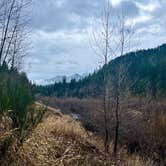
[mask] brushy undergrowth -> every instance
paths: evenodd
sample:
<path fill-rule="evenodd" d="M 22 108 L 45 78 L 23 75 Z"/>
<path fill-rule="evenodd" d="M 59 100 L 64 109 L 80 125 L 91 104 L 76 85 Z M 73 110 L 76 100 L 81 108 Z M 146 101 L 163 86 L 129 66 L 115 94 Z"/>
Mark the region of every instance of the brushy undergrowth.
<path fill-rule="evenodd" d="M 102 145 L 103 143 L 102 139 L 92 133 L 85 130 L 81 123 L 74 120 L 70 117 L 62 114 L 63 113 L 56 112 L 56 110 L 49 110 L 45 115 L 43 119 L 32 132 L 31 136 L 23 142 L 23 144 L 15 154 L 13 157 L 13 160 L 10 160 L 11 165 L 15 165 L 22 166 L 20 165 L 30 166 L 37 165 L 68 166 L 115 166 L 115 161 L 113 155 L 109 154 L 106 159 L 104 154 Z M 117 164 L 119 166 L 153 166 L 153 163 L 149 160 L 144 161 L 141 157 L 134 155 L 128 155 L 126 150 L 122 148 L 119 153 Z M 110 151 L 112 150 L 112 146 L 110 144 Z"/>
<path fill-rule="evenodd" d="M 0 164 L 1 166 L 4 161 L 7 161 L 5 157 L 10 158 L 10 155 L 14 155 L 11 153 L 13 148 L 14 150 L 14 154 L 22 144 L 23 142 L 32 131 L 35 126 L 40 122 L 46 110 L 47 109 L 43 108 L 39 110 L 36 109 L 33 103 L 34 103 L 34 99 L 31 88 L 31 85 L 28 79 L 24 73 L 20 73 L 15 69 L 8 69 L 8 68 L 4 63 L 4 65 L 0 67 Z"/>
<path fill-rule="evenodd" d="M 161 99 L 151 100 L 150 102 L 148 98 L 130 97 L 126 98 L 121 102 L 120 123 L 121 123 L 120 128 L 119 145 L 126 148 L 129 154 L 136 153 L 142 157 L 147 159 L 149 158 L 159 165 L 164 165 L 166 162 L 166 104 L 165 99 L 159 98 Z M 102 102 L 100 98 L 96 99 L 92 98 L 86 98 L 82 99 L 74 98 L 64 98 L 46 97 L 38 96 L 38 100 L 45 102 L 54 107 L 58 107 L 65 113 L 70 114 L 72 113 L 80 115 L 80 119 L 83 125 L 86 129 L 96 133 L 102 137 L 104 136 L 104 132 L 103 127 L 104 126 L 102 108 Z M 109 129 L 110 141 L 113 140 L 114 136 L 114 109 L 110 109 L 109 116 Z"/>

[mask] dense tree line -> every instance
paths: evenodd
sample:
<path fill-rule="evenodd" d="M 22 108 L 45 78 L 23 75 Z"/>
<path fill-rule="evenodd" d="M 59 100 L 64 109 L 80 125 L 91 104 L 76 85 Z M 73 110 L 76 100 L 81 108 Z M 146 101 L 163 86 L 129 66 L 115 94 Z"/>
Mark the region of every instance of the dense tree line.
<path fill-rule="evenodd" d="M 127 68 L 127 75 L 124 81 L 123 90 L 128 90 L 131 94 L 138 95 L 142 95 L 144 96 L 149 95 L 154 97 L 161 96 L 165 96 L 166 94 L 166 44 L 164 44 L 156 48 L 127 53 L 127 54 L 121 57 L 115 59 L 111 61 L 101 69 L 88 76 L 81 80 L 77 82 L 73 80 L 68 84 L 65 79 L 60 83 L 56 83 L 52 85 L 42 86 L 38 86 L 34 85 L 34 92 L 37 93 L 48 96 L 67 97 L 78 97 L 80 98 L 92 96 L 93 97 L 98 97 L 102 95 L 103 79 L 102 75 L 105 71 L 107 73 L 107 77 L 111 82 L 110 88 L 114 86 L 114 79 L 115 81 L 119 71 L 119 65 L 123 65 L 123 68 Z"/>

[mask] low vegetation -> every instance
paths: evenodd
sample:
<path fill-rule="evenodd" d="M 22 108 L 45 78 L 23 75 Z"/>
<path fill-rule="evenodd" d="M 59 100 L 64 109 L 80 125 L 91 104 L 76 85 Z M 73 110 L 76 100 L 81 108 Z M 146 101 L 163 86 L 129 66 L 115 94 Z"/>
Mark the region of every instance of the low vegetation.
<path fill-rule="evenodd" d="M 149 158 L 156 163 L 156 165 L 164 164 L 166 159 L 165 156 L 166 143 L 165 138 L 166 138 L 165 131 L 166 123 L 165 119 L 166 117 L 166 113 L 165 115 L 166 109 L 165 100 L 162 99 L 158 101 L 152 101 L 148 103 L 146 98 L 131 97 L 126 100 L 123 104 L 121 111 L 120 121 L 121 123 L 119 141 L 119 147 L 125 147 L 126 151 L 131 155 L 136 154 L 145 159 Z M 92 132 L 99 136 L 103 137 L 104 133 L 103 127 L 104 123 L 102 108 L 102 100 L 90 98 L 86 99 L 70 98 L 61 98 L 61 99 L 53 97 L 38 97 L 38 101 L 39 100 L 46 103 L 51 106 L 60 108 L 63 113 L 70 114 L 72 113 L 80 115 L 80 120 L 85 128 L 87 130 Z M 114 135 L 114 113 L 110 109 L 109 116 L 109 141 L 111 146 Z M 112 149 L 109 151 L 112 152 Z"/>
<path fill-rule="evenodd" d="M 105 165 L 106 166 L 114 165 L 114 156 L 108 156 L 105 160 L 105 156 L 103 152 L 103 143 L 101 138 L 88 131 L 84 129 L 80 122 L 77 122 L 70 117 L 61 113 L 60 113 L 55 110 L 51 109 L 45 115 L 41 123 L 37 125 L 37 126 L 30 136 L 23 144 L 19 151 L 15 154 L 15 158 L 12 163 L 14 165 L 43 165 L 43 163 L 46 165 L 53 165 L 57 166 L 61 165 L 74 166 L 101 166 Z M 125 149 L 121 149 L 119 156 L 118 165 L 131 166 L 135 165 L 136 166 L 153 166 L 153 163 L 149 160 L 144 161 L 136 155 L 131 155 L 133 156 L 127 154 Z M 112 148 L 110 145 L 110 149 Z"/>
<path fill-rule="evenodd" d="M 11 70 L 5 65 L 3 65 L 0 69 L 0 78 L 1 82 L 0 83 L 0 120 L 1 118 L 0 127 L 0 162 L 2 163 L 4 162 L 6 157 L 10 157 L 10 153 L 12 156 L 11 149 L 13 148 L 17 149 L 23 142 L 26 137 L 30 134 L 32 130 L 38 123 L 41 120 L 45 110 L 44 108 L 39 111 L 35 110 L 33 102 L 34 102 L 34 98 L 32 94 L 31 85 L 26 76 L 24 73 L 20 73 L 16 70 Z"/>

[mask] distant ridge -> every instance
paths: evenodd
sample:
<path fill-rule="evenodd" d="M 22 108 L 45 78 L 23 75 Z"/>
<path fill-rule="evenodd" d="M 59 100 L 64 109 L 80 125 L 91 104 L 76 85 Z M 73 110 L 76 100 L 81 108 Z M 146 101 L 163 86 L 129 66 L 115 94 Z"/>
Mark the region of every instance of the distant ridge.
<path fill-rule="evenodd" d="M 56 86 L 44 87 L 39 87 L 37 92 L 41 93 L 45 95 L 54 95 L 60 97 L 64 95 L 75 97 L 91 97 L 89 96 L 97 97 L 101 96 L 103 92 L 103 72 L 107 72 L 107 79 L 111 86 L 110 88 L 114 87 L 116 84 L 115 80 L 117 79 L 118 73 L 120 70 L 119 66 L 123 66 L 123 69 L 125 69 L 125 79 L 123 82 L 123 86 L 124 90 L 127 90 L 131 92 L 131 94 L 144 96 L 148 95 L 159 96 L 166 96 L 166 44 L 162 44 L 162 45 L 155 48 L 141 50 L 130 52 L 124 55 L 125 56 L 118 57 L 110 61 L 109 64 L 104 66 L 99 70 L 87 76 L 82 79 L 78 79 L 78 81 L 69 83 L 65 85 L 56 84 Z"/>
<path fill-rule="evenodd" d="M 73 80 L 78 81 L 86 77 L 87 76 L 86 72 L 85 74 L 81 74 L 75 73 L 75 74 L 67 76 L 63 75 L 59 75 L 49 79 L 42 80 L 38 80 L 37 79 L 36 84 L 41 85 L 50 85 L 55 83 L 59 83 L 63 82 L 64 78 L 68 84 L 71 80 Z"/>

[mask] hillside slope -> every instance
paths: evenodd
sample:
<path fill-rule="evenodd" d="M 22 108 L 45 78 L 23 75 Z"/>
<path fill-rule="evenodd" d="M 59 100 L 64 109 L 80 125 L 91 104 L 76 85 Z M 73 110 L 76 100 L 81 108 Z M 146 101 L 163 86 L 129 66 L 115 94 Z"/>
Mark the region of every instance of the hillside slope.
<path fill-rule="evenodd" d="M 55 165 L 59 166 L 64 165 L 70 166 L 79 165 L 95 166 L 99 165 L 107 165 L 104 160 L 104 156 L 102 152 L 96 147 L 88 141 L 88 134 L 86 130 L 82 127 L 80 123 L 75 121 L 70 117 L 62 114 L 58 112 L 54 109 L 49 107 L 49 111 L 46 115 L 42 122 L 38 125 L 31 135 L 23 144 L 18 154 L 19 158 L 17 165 L 23 165 L 21 164 L 28 165 Z"/>
<path fill-rule="evenodd" d="M 62 82 L 64 83 L 56 83 L 52 85 L 44 86 L 38 86 L 35 88 L 35 93 L 39 93 L 43 95 L 49 96 L 66 97 L 90 97 L 88 96 L 98 97 L 102 95 L 103 79 L 103 73 L 107 73 L 107 80 L 109 85 L 110 83 L 110 88 L 116 84 L 115 80 L 116 80 L 119 72 L 123 72 L 123 75 L 125 75 L 125 79 L 123 82 L 124 90 L 130 90 L 131 94 L 144 96 L 148 95 L 159 96 L 166 96 L 166 43 L 160 46 L 152 49 L 142 50 L 134 52 L 127 53 L 127 54 L 121 57 L 116 58 L 110 62 L 110 63 L 94 73 L 79 81 L 72 80 L 70 83 Z"/>
<path fill-rule="evenodd" d="M 105 160 L 104 154 L 102 150 L 102 140 L 93 134 L 85 130 L 79 122 L 74 120 L 70 117 L 62 114 L 56 111 L 55 109 L 51 108 L 46 114 L 43 120 L 34 130 L 31 135 L 27 140 L 23 142 L 22 146 L 20 147 L 18 151 L 13 152 L 13 158 L 12 162 L 5 164 L 2 163 L 2 165 L 12 165 L 23 166 L 21 165 L 30 166 L 39 166 L 43 165 L 48 166 L 48 165 L 57 166 L 105 166 L 103 165 L 114 166 L 114 158 L 110 156 Z M 133 155 L 129 157 L 126 153 L 125 150 L 121 150 L 118 159 L 118 165 L 125 166 L 152 166 L 152 163 L 149 161 L 145 162 L 138 157 Z M 42 105 L 38 105 L 39 108 Z"/>

